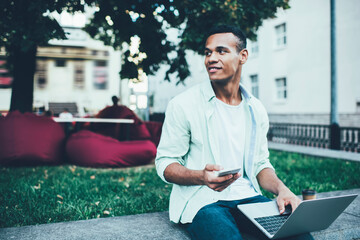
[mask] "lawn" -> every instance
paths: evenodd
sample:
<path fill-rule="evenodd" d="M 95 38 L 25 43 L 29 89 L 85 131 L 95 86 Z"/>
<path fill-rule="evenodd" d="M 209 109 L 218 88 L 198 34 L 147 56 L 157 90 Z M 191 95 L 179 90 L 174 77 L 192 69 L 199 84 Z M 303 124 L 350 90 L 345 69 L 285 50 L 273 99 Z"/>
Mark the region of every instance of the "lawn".
<path fill-rule="evenodd" d="M 126 215 L 167 210 L 171 185 L 166 184 L 157 177 L 154 166 L 150 166 L 122 169 L 95 169 L 64 165 L 65 166 L 48 167 L 12 168 L 0 167 L 0 227 L 9 227 L 97 218 Z M 320 192 L 360 188 L 360 163 L 315 157 L 278 151 L 271 151 L 271 161 L 276 169 L 278 175 L 295 194 L 300 194 L 302 188 L 311 187 Z M 269 193 L 263 193 L 269 197 L 274 197 Z"/>

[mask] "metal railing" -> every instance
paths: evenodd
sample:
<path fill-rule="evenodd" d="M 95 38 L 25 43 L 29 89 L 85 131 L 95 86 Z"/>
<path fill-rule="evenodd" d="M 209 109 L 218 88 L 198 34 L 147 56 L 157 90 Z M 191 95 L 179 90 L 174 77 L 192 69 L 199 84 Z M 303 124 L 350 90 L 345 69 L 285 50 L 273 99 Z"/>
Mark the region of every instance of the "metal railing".
<path fill-rule="evenodd" d="M 330 148 L 330 125 L 322 125 L 300 124 L 278 123 L 270 123 L 270 126 L 268 134 L 268 140 L 273 142 L 291 144 L 314 147 L 325 148 Z M 340 127 L 340 150 L 360 153 L 360 128 Z"/>
<path fill-rule="evenodd" d="M 360 153 L 360 128 L 341 127 L 340 129 L 341 133 L 340 132 L 341 140 L 340 138 L 341 145 L 341 149 L 347 151 L 355 152 Z"/>

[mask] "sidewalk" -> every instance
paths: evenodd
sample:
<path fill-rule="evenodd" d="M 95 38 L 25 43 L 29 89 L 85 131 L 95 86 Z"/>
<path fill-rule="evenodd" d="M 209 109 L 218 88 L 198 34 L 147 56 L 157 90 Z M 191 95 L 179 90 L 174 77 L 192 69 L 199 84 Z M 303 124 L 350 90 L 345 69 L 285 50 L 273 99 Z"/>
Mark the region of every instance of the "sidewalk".
<path fill-rule="evenodd" d="M 325 157 L 339 159 L 360 162 L 360 153 L 357 153 L 342 151 L 328 149 L 311 147 L 302 146 L 290 144 L 285 144 L 270 142 L 268 142 L 268 145 L 269 149 L 282 151 L 299 153 L 309 155 L 320 157 Z"/>
<path fill-rule="evenodd" d="M 44 240 L 53 239 L 61 240 L 70 239 L 141 239 L 154 240 L 152 239 L 180 240 L 189 239 L 188 235 L 178 226 L 169 222 L 168 216 L 168 212 L 161 212 L 157 213 L 152 213 L 117 217 L 86 220 L 79 221 L 58 223 L 0 229 L 0 239 Z M 331 239 L 338 240 L 343 240 L 360 239 L 360 197 L 357 197 L 352 203 L 328 229 L 313 233 L 315 240 L 327 240 Z M 318 198 L 356 193 L 360 195 L 360 188 L 350 190 L 322 193 L 317 194 Z"/>

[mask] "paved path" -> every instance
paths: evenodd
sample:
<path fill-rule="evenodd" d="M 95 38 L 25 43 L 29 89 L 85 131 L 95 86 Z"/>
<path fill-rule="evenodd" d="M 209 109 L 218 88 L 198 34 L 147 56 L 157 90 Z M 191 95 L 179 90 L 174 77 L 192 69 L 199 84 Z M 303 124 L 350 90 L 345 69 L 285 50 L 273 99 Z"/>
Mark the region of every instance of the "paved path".
<path fill-rule="evenodd" d="M 188 235 L 178 226 L 169 222 L 167 211 L 159 213 L 153 213 L 107 218 L 58 223 L 0 229 L 0 239 L 44 240 L 52 239 L 61 240 L 69 240 L 74 239 L 78 240 L 99 239 L 144 239 L 148 240 L 159 239 L 170 240 L 174 239 L 184 240 L 189 239 Z M 345 240 L 360 239 L 360 197 L 357 197 L 354 201 L 329 228 L 323 231 L 316 232 L 312 233 L 316 240 Z M 318 194 L 318 198 L 356 193 L 360 195 L 360 188 L 351 190 L 322 193 Z"/>
<path fill-rule="evenodd" d="M 268 144 L 270 149 L 283 151 L 290 152 L 302 153 L 303 154 L 321 157 L 324 157 L 340 159 L 360 162 L 360 153 L 347 152 L 321 148 L 309 147 L 302 146 L 289 144 L 285 144 L 269 142 Z"/>

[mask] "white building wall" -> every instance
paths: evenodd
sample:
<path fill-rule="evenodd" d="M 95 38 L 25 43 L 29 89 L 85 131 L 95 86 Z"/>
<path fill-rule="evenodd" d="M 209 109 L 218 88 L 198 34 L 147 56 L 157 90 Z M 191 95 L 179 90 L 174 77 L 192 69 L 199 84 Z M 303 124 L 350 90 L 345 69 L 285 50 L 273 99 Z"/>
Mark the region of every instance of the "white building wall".
<path fill-rule="evenodd" d="M 6 111 L 10 108 L 11 94 L 11 89 L 0 89 L 0 111 Z"/>
<path fill-rule="evenodd" d="M 187 51 L 187 60 L 189 64 L 189 68 L 191 73 L 191 76 L 185 80 L 185 85 L 181 83 L 177 85 L 176 73 L 170 77 L 171 81 L 170 82 L 164 81 L 166 72 L 170 66 L 161 66 L 161 67 L 155 76 L 149 76 L 149 95 L 154 94 L 154 106 L 151 111 L 154 112 L 165 112 L 168 103 L 172 98 L 190 87 L 207 79 L 208 77 L 204 64 L 204 57 L 197 54 L 191 51 Z"/>
<path fill-rule="evenodd" d="M 81 89 L 74 87 L 74 60 L 66 60 L 66 67 L 55 67 L 55 60 L 48 60 L 47 63 L 47 82 L 46 87 L 42 89 L 37 87 L 35 81 L 34 99 L 34 103 L 41 106 L 42 105 L 47 106 L 49 102 L 76 102 L 78 106 L 79 114 L 84 115 L 84 108 L 94 114 L 106 106 L 112 104 L 111 99 L 113 95 L 119 96 L 120 92 L 119 93 L 120 78 L 119 74 L 120 70 L 120 52 L 107 47 L 109 53 L 109 57 L 107 61 L 108 65 L 108 70 L 107 89 L 96 89 L 94 86 L 94 76 L 95 60 L 84 60 L 84 81 L 85 86 Z"/>
<path fill-rule="evenodd" d="M 358 111 L 360 113 L 359 109 L 357 109 L 356 104 L 353 100 L 355 100 L 360 104 L 360 25 L 360 1 L 354 0 L 340 1 L 338 0 L 336 5 L 338 14 L 337 21 L 337 36 L 338 38 L 337 43 L 338 47 L 337 56 L 337 63 L 339 64 L 338 75 L 339 100 L 340 111 L 345 113 Z M 347 101 L 347 99 L 351 99 L 353 101 Z"/>
<path fill-rule="evenodd" d="M 256 55 L 251 53 L 251 41 L 249 41 L 248 47 L 250 54 L 248 61 L 243 67 L 242 82 L 251 90 L 250 76 L 257 74 L 259 82 L 259 97 L 265 106 L 270 116 L 271 121 L 314 123 L 328 124 L 330 111 L 330 4 L 328 0 L 291 0 L 290 4 L 291 8 L 287 10 L 278 10 L 277 18 L 264 21 L 258 32 L 258 41 L 259 51 Z M 340 1 L 336 0 L 337 61 L 338 93 L 338 110 L 340 114 L 340 126 L 360 126 L 360 101 L 360 43 L 360 1 L 354 0 Z M 188 62 L 191 67 L 192 76 L 185 81 L 186 86 L 175 86 L 176 78 L 170 83 L 163 81 L 167 67 L 162 67 L 156 76 L 150 76 L 150 91 L 155 94 L 153 112 L 164 112 L 170 99 L 194 84 L 208 78 L 206 71 L 203 65 L 203 57 L 188 54 Z M 286 77 L 287 81 L 287 99 L 280 101 L 276 99 L 276 89 L 275 78 Z M 280 48 L 276 48 L 276 41 L 275 26 L 286 23 L 287 46 Z"/>
<path fill-rule="evenodd" d="M 270 114 L 290 114 L 313 113 L 322 114 L 330 112 L 330 8 L 329 1 L 325 0 L 312 1 L 308 0 L 292 0 L 290 3 L 291 9 L 278 11 L 277 19 L 266 20 L 258 32 L 259 53 L 254 57 L 250 55 L 248 62 L 244 65 L 243 72 L 244 83 L 250 87 L 250 75 L 258 73 L 259 81 L 259 98 L 264 104 Z M 359 76 L 360 59 L 359 55 L 360 51 L 360 2 L 356 0 L 342 1 L 337 0 L 336 5 L 337 23 L 337 54 L 338 88 L 338 105 L 339 113 L 356 113 L 356 103 L 360 98 L 360 81 Z M 282 23 L 286 23 L 287 33 L 287 46 L 280 49 L 275 49 L 275 26 Z M 287 88 L 288 98 L 284 101 L 276 101 L 275 77 L 287 77 Z"/>

